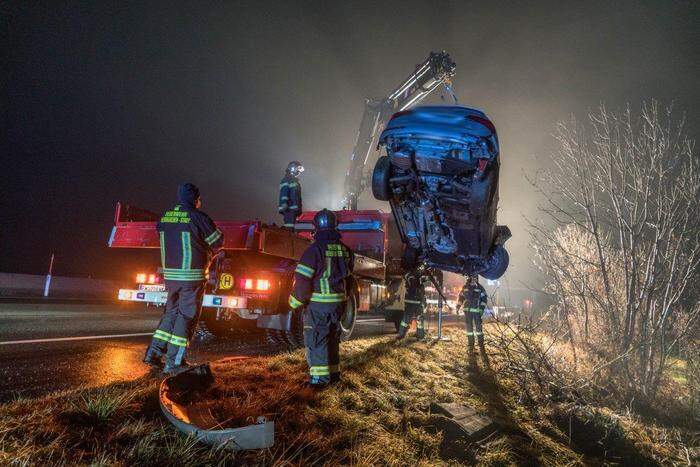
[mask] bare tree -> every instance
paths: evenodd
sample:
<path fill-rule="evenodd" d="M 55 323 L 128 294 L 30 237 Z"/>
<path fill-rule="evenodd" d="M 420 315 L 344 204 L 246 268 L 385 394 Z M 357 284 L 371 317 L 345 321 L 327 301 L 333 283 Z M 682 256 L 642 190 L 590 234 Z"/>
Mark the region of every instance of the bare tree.
<path fill-rule="evenodd" d="M 677 351 L 680 340 L 687 338 L 699 317 L 698 288 L 700 257 L 700 166 L 693 152 L 694 142 L 686 136 L 683 121 L 674 122 L 670 108 L 662 110 L 656 102 L 643 104 L 638 118 L 629 108 L 619 113 L 609 111 L 603 106 L 582 125 L 575 121 L 559 124 L 555 134 L 560 147 L 533 181 L 544 201 L 541 210 L 545 215 L 543 221 L 532 226 L 537 263 L 548 278 L 548 288 L 559 297 L 556 306 L 568 324 L 570 337 L 605 359 L 605 366 L 625 378 L 631 388 L 653 399 L 667 364 L 668 356 Z"/>

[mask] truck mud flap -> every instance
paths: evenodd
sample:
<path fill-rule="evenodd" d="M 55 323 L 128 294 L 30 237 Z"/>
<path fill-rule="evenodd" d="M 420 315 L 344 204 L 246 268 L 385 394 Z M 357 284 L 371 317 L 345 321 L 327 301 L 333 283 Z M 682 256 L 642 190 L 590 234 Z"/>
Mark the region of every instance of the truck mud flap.
<path fill-rule="evenodd" d="M 289 312 L 281 314 L 267 315 L 261 315 L 257 320 L 256 325 L 258 328 L 279 330 L 282 331 L 288 331 L 292 330 L 292 320 L 293 314 L 290 310 Z"/>
<path fill-rule="evenodd" d="M 173 395 L 179 391 L 203 389 L 213 384 L 214 378 L 208 364 L 204 364 L 175 376 L 169 377 L 162 381 L 159 392 L 159 399 L 161 410 L 168 421 L 174 425 L 178 430 L 188 435 L 193 436 L 199 441 L 209 445 L 220 446 L 232 450 L 247 450 L 268 448 L 274 445 L 274 421 L 268 421 L 262 416 L 258 418 L 255 424 L 237 428 L 221 429 L 212 429 L 219 424 L 208 412 L 197 410 L 181 405 L 173 400 Z"/>

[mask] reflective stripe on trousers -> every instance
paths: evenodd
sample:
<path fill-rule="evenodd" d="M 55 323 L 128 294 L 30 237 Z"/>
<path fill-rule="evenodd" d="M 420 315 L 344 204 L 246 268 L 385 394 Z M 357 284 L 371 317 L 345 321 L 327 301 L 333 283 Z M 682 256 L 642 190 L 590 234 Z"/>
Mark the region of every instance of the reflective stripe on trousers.
<path fill-rule="evenodd" d="M 311 384 L 328 384 L 333 376 L 339 371 L 339 344 L 342 331 L 340 327 L 339 322 L 345 307 L 345 303 L 327 303 L 311 302 L 304 311 L 304 337 Z"/>
<path fill-rule="evenodd" d="M 478 340 L 480 345 L 482 345 L 484 341 L 482 325 L 482 316 L 481 312 L 474 312 L 470 309 L 465 312 L 465 318 L 467 331 L 468 343 L 470 346 L 474 346 L 474 336 L 476 336 Z"/>
<path fill-rule="evenodd" d="M 189 341 L 197 326 L 201 307 L 202 297 L 205 285 L 201 282 L 194 285 L 175 281 L 166 281 L 166 287 L 168 294 L 165 311 L 151 341 L 150 348 L 159 355 L 166 355 L 166 366 L 177 366 L 182 363 Z"/>

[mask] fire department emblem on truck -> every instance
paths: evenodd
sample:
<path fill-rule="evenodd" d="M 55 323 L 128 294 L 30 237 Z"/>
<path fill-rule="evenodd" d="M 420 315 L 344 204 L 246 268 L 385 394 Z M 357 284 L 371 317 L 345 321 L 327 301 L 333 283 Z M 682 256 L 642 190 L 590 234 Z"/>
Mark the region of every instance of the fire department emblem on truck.
<path fill-rule="evenodd" d="M 230 273 L 225 273 L 221 275 L 219 283 L 219 288 L 225 290 L 231 289 L 232 288 L 234 284 L 233 277 Z"/>

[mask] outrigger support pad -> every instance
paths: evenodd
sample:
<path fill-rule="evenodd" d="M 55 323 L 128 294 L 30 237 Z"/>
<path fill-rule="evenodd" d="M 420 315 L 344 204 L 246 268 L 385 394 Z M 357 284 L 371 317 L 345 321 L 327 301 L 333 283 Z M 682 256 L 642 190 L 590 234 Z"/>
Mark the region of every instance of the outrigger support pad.
<path fill-rule="evenodd" d="M 214 378 L 208 364 L 203 364 L 172 377 L 165 378 L 160 385 L 159 398 L 161 409 L 167 420 L 183 433 L 189 435 L 206 444 L 218 446 L 233 450 L 247 450 L 268 448 L 274 445 L 274 421 L 269 421 L 263 416 L 258 417 L 255 424 L 237 428 L 221 429 L 215 429 L 220 424 L 207 412 L 196 410 L 179 404 L 172 399 L 174 392 L 181 393 L 188 390 L 195 390 L 204 389 L 213 384 Z"/>

